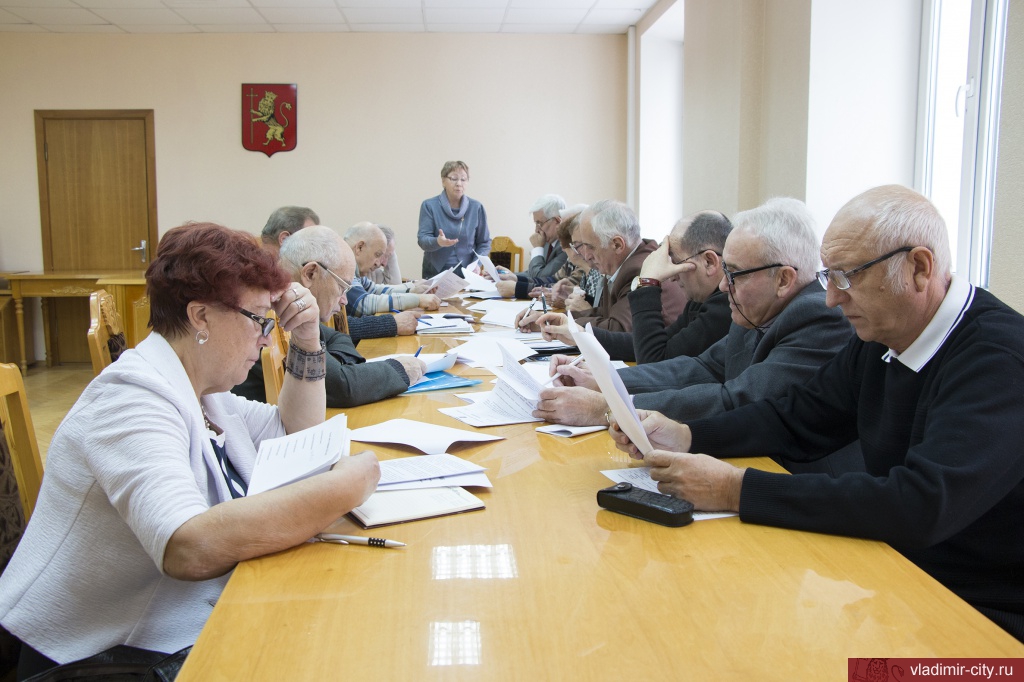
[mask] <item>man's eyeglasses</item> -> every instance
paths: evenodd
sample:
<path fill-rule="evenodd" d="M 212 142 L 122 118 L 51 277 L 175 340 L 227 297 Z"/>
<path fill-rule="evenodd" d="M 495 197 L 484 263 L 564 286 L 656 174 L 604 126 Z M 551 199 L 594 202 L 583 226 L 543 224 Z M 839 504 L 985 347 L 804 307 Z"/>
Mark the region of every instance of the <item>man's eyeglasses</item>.
<path fill-rule="evenodd" d="M 317 265 L 328 273 L 334 278 L 341 288 L 341 293 L 344 294 L 348 292 L 352 288 L 353 284 L 345 281 L 339 276 L 320 262 L 314 261 Z M 308 264 L 307 262 L 303 267 Z"/>
<path fill-rule="evenodd" d="M 276 319 L 261 316 L 241 308 L 236 308 L 236 311 L 253 320 L 259 325 L 260 331 L 262 336 L 267 337 L 275 327 L 276 323 Z"/>
<path fill-rule="evenodd" d="M 583 249 L 591 250 L 592 252 L 593 248 L 589 244 L 582 242 L 575 242 L 570 244 L 570 248 L 581 258 L 585 258 L 583 251 Z"/>
<path fill-rule="evenodd" d="M 468 178 L 463 178 L 450 176 L 446 176 L 446 179 L 453 184 L 464 184 L 468 182 Z"/>
<path fill-rule="evenodd" d="M 739 277 L 755 273 L 764 270 L 780 267 L 786 267 L 784 264 L 778 263 L 766 265 L 758 267 L 735 271 L 731 271 L 723 261 L 722 266 L 724 275 L 727 280 L 730 289 L 734 287 L 735 279 Z M 798 270 L 794 266 L 793 270 Z"/>
<path fill-rule="evenodd" d="M 542 221 L 534 221 L 536 230 L 537 229 L 539 229 L 545 225 L 555 219 L 554 218 L 553 216 L 552 218 L 548 218 Z"/>
<path fill-rule="evenodd" d="M 712 249 L 703 249 L 696 252 L 690 256 L 682 259 L 678 261 L 672 260 L 673 265 L 680 265 L 697 257 L 702 255 L 706 252 L 710 251 L 716 254 L 720 259 L 723 255 Z"/>
<path fill-rule="evenodd" d="M 917 247 L 904 246 L 883 255 L 862 265 L 847 271 L 827 268 L 816 273 L 816 277 L 822 287 L 826 289 L 829 281 L 839 290 L 844 290 L 849 289 L 851 285 L 849 277 L 865 270 L 874 265 L 884 261 L 900 253 L 908 252 Z"/>

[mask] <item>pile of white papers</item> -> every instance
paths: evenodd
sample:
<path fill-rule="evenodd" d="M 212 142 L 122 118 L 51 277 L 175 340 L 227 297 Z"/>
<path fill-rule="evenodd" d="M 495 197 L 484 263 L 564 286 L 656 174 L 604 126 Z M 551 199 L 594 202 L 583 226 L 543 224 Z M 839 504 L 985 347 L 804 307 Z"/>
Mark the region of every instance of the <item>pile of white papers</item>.
<path fill-rule="evenodd" d="M 416 332 L 418 335 L 445 334 L 461 334 L 474 333 L 474 329 L 469 322 L 461 317 L 453 317 L 445 318 L 443 313 L 437 313 L 420 316 L 417 321 L 417 327 Z"/>
<path fill-rule="evenodd" d="M 519 313 L 523 310 L 530 307 L 531 303 L 523 301 L 488 301 L 488 309 L 480 323 L 515 328 L 515 320 Z"/>
<path fill-rule="evenodd" d="M 455 486 L 493 487 L 491 483 L 484 472 L 485 467 L 469 462 L 451 454 L 444 453 L 428 457 L 414 457 L 380 461 L 381 478 L 378 483 L 377 491 L 386 491 Z"/>
<path fill-rule="evenodd" d="M 445 453 L 455 442 L 470 441 L 479 442 L 499 440 L 505 437 L 477 433 L 465 430 L 405 419 L 394 419 L 382 423 L 353 430 L 349 433 L 352 440 L 369 443 L 392 443 L 406 445 L 416 448 L 429 455 Z"/>
<path fill-rule="evenodd" d="M 475 338 L 461 345 L 449 350 L 447 354 L 455 354 L 459 360 L 473 367 L 491 367 L 500 366 L 504 363 L 502 349 L 517 363 L 521 360 L 536 354 L 536 351 L 513 339 Z"/>
<path fill-rule="evenodd" d="M 532 412 L 536 409 L 542 387 L 518 361 L 508 354 L 503 345 L 499 347 L 503 356 L 503 365 L 501 369 L 493 368 L 499 380 L 494 390 L 468 405 L 459 407 L 441 408 L 439 411 L 472 426 L 481 427 L 540 421 L 541 419 L 532 416 Z"/>

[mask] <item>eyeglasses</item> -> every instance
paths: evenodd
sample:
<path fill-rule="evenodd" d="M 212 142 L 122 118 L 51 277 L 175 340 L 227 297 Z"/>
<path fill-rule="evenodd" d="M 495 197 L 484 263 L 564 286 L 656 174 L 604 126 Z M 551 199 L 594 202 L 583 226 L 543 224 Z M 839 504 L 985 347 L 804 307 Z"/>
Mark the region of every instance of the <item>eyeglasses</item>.
<path fill-rule="evenodd" d="M 586 243 L 580 242 L 570 243 L 570 247 L 573 251 L 577 255 L 582 258 L 586 258 L 582 252 L 583 249 L 591 250 L 592 252 L 593 247 Z"/>
<path fill-rule="evenodd" d="M 780 263 L 771 264 L 737 271 L 730 271 L 723 261 L 722 267 L 724 275 L 727 280 L 730 289 L 734 287 L 735 279 L 739 277 L 755 273 L 760 271 L 778 267 L 788 267 Z M 793 270 L 798 270 L 794 266 Z"/>
<path fill-rule="evenodd" d="M 276 323 L 276 319 L 261 316 L 241 308 L 236 308 L 236 311 L 253 320 L 259 325 L 260 331 L 262 336 L 267 337 L 275 327 Z"/>
<path fill-rule="evenodd" d="M 446 176 L 446 179 L 453 184 L 464 184 L 468 182 L 468 178 L 463 178 L 450 176 Z"/>
<path fill-rule="evenodd" d="M 888 259 L 900 253 L 912 251 L 916 247 L 908 246 L 904 246 L 883 255 L 862 265 L 847 271 L 827 268 L 816 273 L 816 277 L 822 287 L 826 289 L 829 281 L 839 290 L 845 290 L 850 288 L 851 284 L 849 277 L 863 271 L 872 266 Z"/>
<path fill-rule="evenodd" d="M 535 228 L 539 229 L 545 225 L 555 219 L 554 218 L 553 216 L 552 218 L 548 218 L 542 221 L 534 221 L 535 225 Z"/>
<path fill-rule="evenodd" d="M 680 265 L 709 251 L 714 252 L 720 259 L 723 255 L 712 249 L 704 249 L 697 252 L 690 256 L 678 261 L 671 261 L 675 265 Z"/>
<path fill-rule="evenodd" d="M 317 261 L 314 261 L 317 265 L 328 273 L 334 278 L 341 288 L 341 293 L 344 294 L 351 290 L 353 284 L 345 281 L 338 275 L 321 263 Z M 308 265 L 308 262 L 302 266 Z M 378 254 L 378 257 L 382 254 Z"/>

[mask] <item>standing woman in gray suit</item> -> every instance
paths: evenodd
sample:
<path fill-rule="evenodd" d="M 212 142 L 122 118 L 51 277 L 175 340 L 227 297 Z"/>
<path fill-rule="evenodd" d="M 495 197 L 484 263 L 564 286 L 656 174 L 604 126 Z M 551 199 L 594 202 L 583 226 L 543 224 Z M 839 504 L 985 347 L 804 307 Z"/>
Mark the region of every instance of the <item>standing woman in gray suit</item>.
<path fill-rule="evenodd" d="M 457 267 L 456 274 L 461 274 L 461 267 L 472 263 L 478 255 L 489 255 L 491 242 L 485 211 L 481 203 L 466 196 L 465 189 L 469 179 L 468 165 L 461 161 L 447 161 L 441 171 L 443 191 L 438 196 L 422 201 L 419 218 L 418 243 L 424 251 L 422 275 L 426 279 L 453 266 Z"/>

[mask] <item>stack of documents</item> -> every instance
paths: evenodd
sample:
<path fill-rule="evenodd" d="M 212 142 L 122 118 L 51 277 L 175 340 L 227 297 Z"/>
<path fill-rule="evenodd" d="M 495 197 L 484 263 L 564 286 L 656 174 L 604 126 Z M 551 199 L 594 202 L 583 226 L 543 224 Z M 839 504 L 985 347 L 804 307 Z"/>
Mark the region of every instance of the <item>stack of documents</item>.
<path fill-rule="evenodd" d="M 444 334 L 470 334 L 474 332 L 473 328 L 470 323 L 459 315 L 455 315 L 448 317 L 441 313 L 422 315 L 417 321 L 417 327 L 416 334 L 421 335 Z"/>
<path fill-rule="evenodd" d="M 531 303 L 523 301 L 488 301 L 488 309 L 480 323 L 515 328 L 515 319 L 521 311 L 530 307 Z"/>
<path fill-rule="evenodd" d="M 485 467 L 469 462 L 454 455 L 443 453 L 428 457 L 411 457 L 380 461 L 381 478 L 378 483 L 377 491 L 386 491 L 457 486 L 493 487 L 485 473 Z"/>
<path fill-rule="evenodd" d="M 503 357 L 503 367 L 493 369 L 498 378 L 495 389 L 469 405 L 456 407 L 442 408 L 439 411 L 472 426 L 481 427 L 541 421 L 532 415 L 537 406 L 542 385 L 535 380 L 526 369 L 507 352 L 503 346 L 499 346 Z"/>
<path fill-rule="evenodd" d="M 459 486 L 375 492 L 361 505 L 352 510 L 351 516 L 365 528 L 373 528 L 381 526 L 459 513 L 484 508 L 484 502 Z"/>
<path fill-rule="evenodd" d="M 486 338 L 474 339 L 449 350 L 447 354 L 455 354 L 459 360 L 473 367 L 492 367 L 501 366 L 504 361 L 503 350 L 517 363 L 521 360 L 536 354 L 536 351 L 513 339 L 495 338 Z"/>

